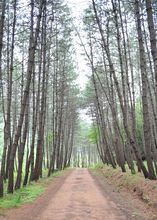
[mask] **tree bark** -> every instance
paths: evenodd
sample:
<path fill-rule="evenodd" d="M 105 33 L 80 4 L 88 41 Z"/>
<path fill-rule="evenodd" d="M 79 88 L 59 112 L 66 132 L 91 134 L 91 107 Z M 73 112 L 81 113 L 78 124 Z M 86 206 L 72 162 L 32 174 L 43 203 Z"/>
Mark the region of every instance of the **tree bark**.
<path fill-rule="evenodd" d="M 141 19 L 139 9 L 139 1 L 137 0 L 135 2 L 136 15 L 137 21 L 137 26 L 138 38 L 140 53 L 140 66 L 141 70 L 142 86 L 142 96 L 143 112 L 144 126 L 143 124 L 144 134 L 145 146 L 147 162 L 148 166 L 149 174 L 149 178 L 152 179 L 156 179 L 156 177 L 153 165 L 151 154 L 151 145 L 152 141 L 150 137 L 151 137 L 149 111 L 148 105 L 147 88 L 146 69 L 146 64 L 145 51 L 143 42 L 143 38 L 141 26 Z"/>

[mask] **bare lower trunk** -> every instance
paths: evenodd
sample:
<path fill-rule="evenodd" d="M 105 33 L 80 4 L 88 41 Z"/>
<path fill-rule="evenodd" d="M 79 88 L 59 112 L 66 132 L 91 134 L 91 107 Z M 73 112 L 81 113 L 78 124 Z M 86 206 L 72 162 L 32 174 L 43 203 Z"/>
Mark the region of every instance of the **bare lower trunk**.
<path fill-rule="evenodd" d="M 15 189 L 19 189 L 21 185 L 22 173 L 23 162 L 24 152 L 26 141 L 28 129 L 29 112 L 29 100 L 28 98 L 27 105 L 25 116 L 25 124 L 24 128 L 22 141 L 20 147 L 19 152 L 20 150 L 18 165 L 18 171 L 15 187 Z"/>
<path fill-rule="evenodd" d="M 148 166 L 149 174 L 149 178 L 152 179 L 156 179 L 156 175 L 155 174 L 151 156 L 151 142 L 152 144 L 151 137 L 150 122 L 148 105 L 147 88 L 146 69 L 146 63 L 145 52 L 143 43 L 143 39 L 141 25 L 141 20 L 139 9 L 139 4 L 138 0 L 136 0 L 135 3 L 136 10 L 137 26 L 138 37 L 140 53 L 140 66 L 141 70 L 142 86 L 142 96 L 143 112 L 144 126 L 143 124 L 144 134 L 145 146 L 147 162 Z"/>

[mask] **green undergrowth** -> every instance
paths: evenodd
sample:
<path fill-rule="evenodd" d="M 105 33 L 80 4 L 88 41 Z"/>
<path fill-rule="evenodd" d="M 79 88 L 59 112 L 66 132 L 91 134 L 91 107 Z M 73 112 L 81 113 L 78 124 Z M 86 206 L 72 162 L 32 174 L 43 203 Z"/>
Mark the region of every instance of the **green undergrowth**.
<path fill-rule="evenodd" d="M 116 169 L 112 169 L 114 168 L 110 165 L 108 165 L 101 163 L 100 163 L 96 164 L 96 165 L 92 167 L 92 171 L 96 173 L 100 173 L 100 169 L 102 168 L 101 173 L 107 178 L 111 178 L 117 174 L 120 174 L 118 178 L 119 181 L 117 181 L 117 187 L 118 185 L 121 189 L 122 186 L 127 187 L 129 185 L 135 186 L 136 182 L 137 182 L 143 178 L 144 177 L 142 177 L 137 174 L 133 174 L 128 170 L 130 169 L 126 167 L 127 172 L 126 173 L 122 173 L 121 170 L 121 168 L 117 166 L 117 168 Z"/>
<path fill-rule="evenodd" d="M 39 181 L 35 182 L 31 182 L 28 185 L 17 190 L 12 194 L 7 194 L 7 190 L 5 186 L 4 194 L 4 198 L 0 198 L 0 209 L 8 209 L 10 208 L 19 206 L 26 203 L 34 201 L 37 197 L 41 195 L 45 192 L 47 188 L 47 184 L 48 184 L 52 181 L 54 177 L 58 176 L 64 173 L 64 171 L 59 171 L 54 173 L 49 177 L 47 177 L 47 171 L 43 171 L 43 178 L 40 178 Z M 68 168 L 64 170 L 67 170 L 71 168 Z"/>
<path fill-rule="evenodd" d="M 46 189 L 47 188 L 42 185 L 38 184 L 32 184 L 17 190 L 12 194 L 5 194 L 3 198 L 0 199 L 0 208 L 4 209 L 13 208 L 11 207 L 16 207 L 23 204 L 28 202 L 32 202 L 35 198 L 44 193 Z"/>
<path fill-rule="evenodd" d="M 98 169 L 102 167 L 104 164 L 101 162 L 100 162 L 96 164 L 89 168 L 93 169 L 91 170 L 96 173 Z"/>

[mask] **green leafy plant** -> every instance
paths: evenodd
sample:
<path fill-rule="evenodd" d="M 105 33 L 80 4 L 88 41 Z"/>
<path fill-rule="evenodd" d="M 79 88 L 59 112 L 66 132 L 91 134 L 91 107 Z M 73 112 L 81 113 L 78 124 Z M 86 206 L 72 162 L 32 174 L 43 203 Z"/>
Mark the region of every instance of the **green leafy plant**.
<path fill-rule="evenodd" d="M 147 202 L 150 202 L 151 200 L 149 196 L 144 196 L 143 199 L 144 200 Z"/>
<path fill-rule="evenodd" d="M 135 212 L 132 213 L 132 217 L 140 216 L 138 215 L 141 213 L 139 213 L 135 211 Z"/>
<path fill-rule="evenodd" d="M 90 133 L 88 136 L 88 140 L 91 142 L 89 143 L 96 144 L 98 141 L 99 143 L 100 138 L 99 131 L 97 126 L 93 126 L 92 128 L 91 126 Z"/>

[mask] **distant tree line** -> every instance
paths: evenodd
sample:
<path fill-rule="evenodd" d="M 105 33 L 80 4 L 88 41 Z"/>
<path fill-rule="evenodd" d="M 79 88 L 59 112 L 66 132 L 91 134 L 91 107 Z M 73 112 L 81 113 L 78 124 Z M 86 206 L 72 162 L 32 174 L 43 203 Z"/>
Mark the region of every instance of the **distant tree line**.
<path fill-rule="evenodd" d="M 75 136 L 74 145 L 71 158 L 71 166 L 74 167 L 80 167 L 84 168 L 91 167 L 101 161 L 100 157 L 98 153 L 98 150 L 96 146 L 95 136 L 95 132 L 90 124 L 80 119 L 79 119 L 77 124 Z"/>

